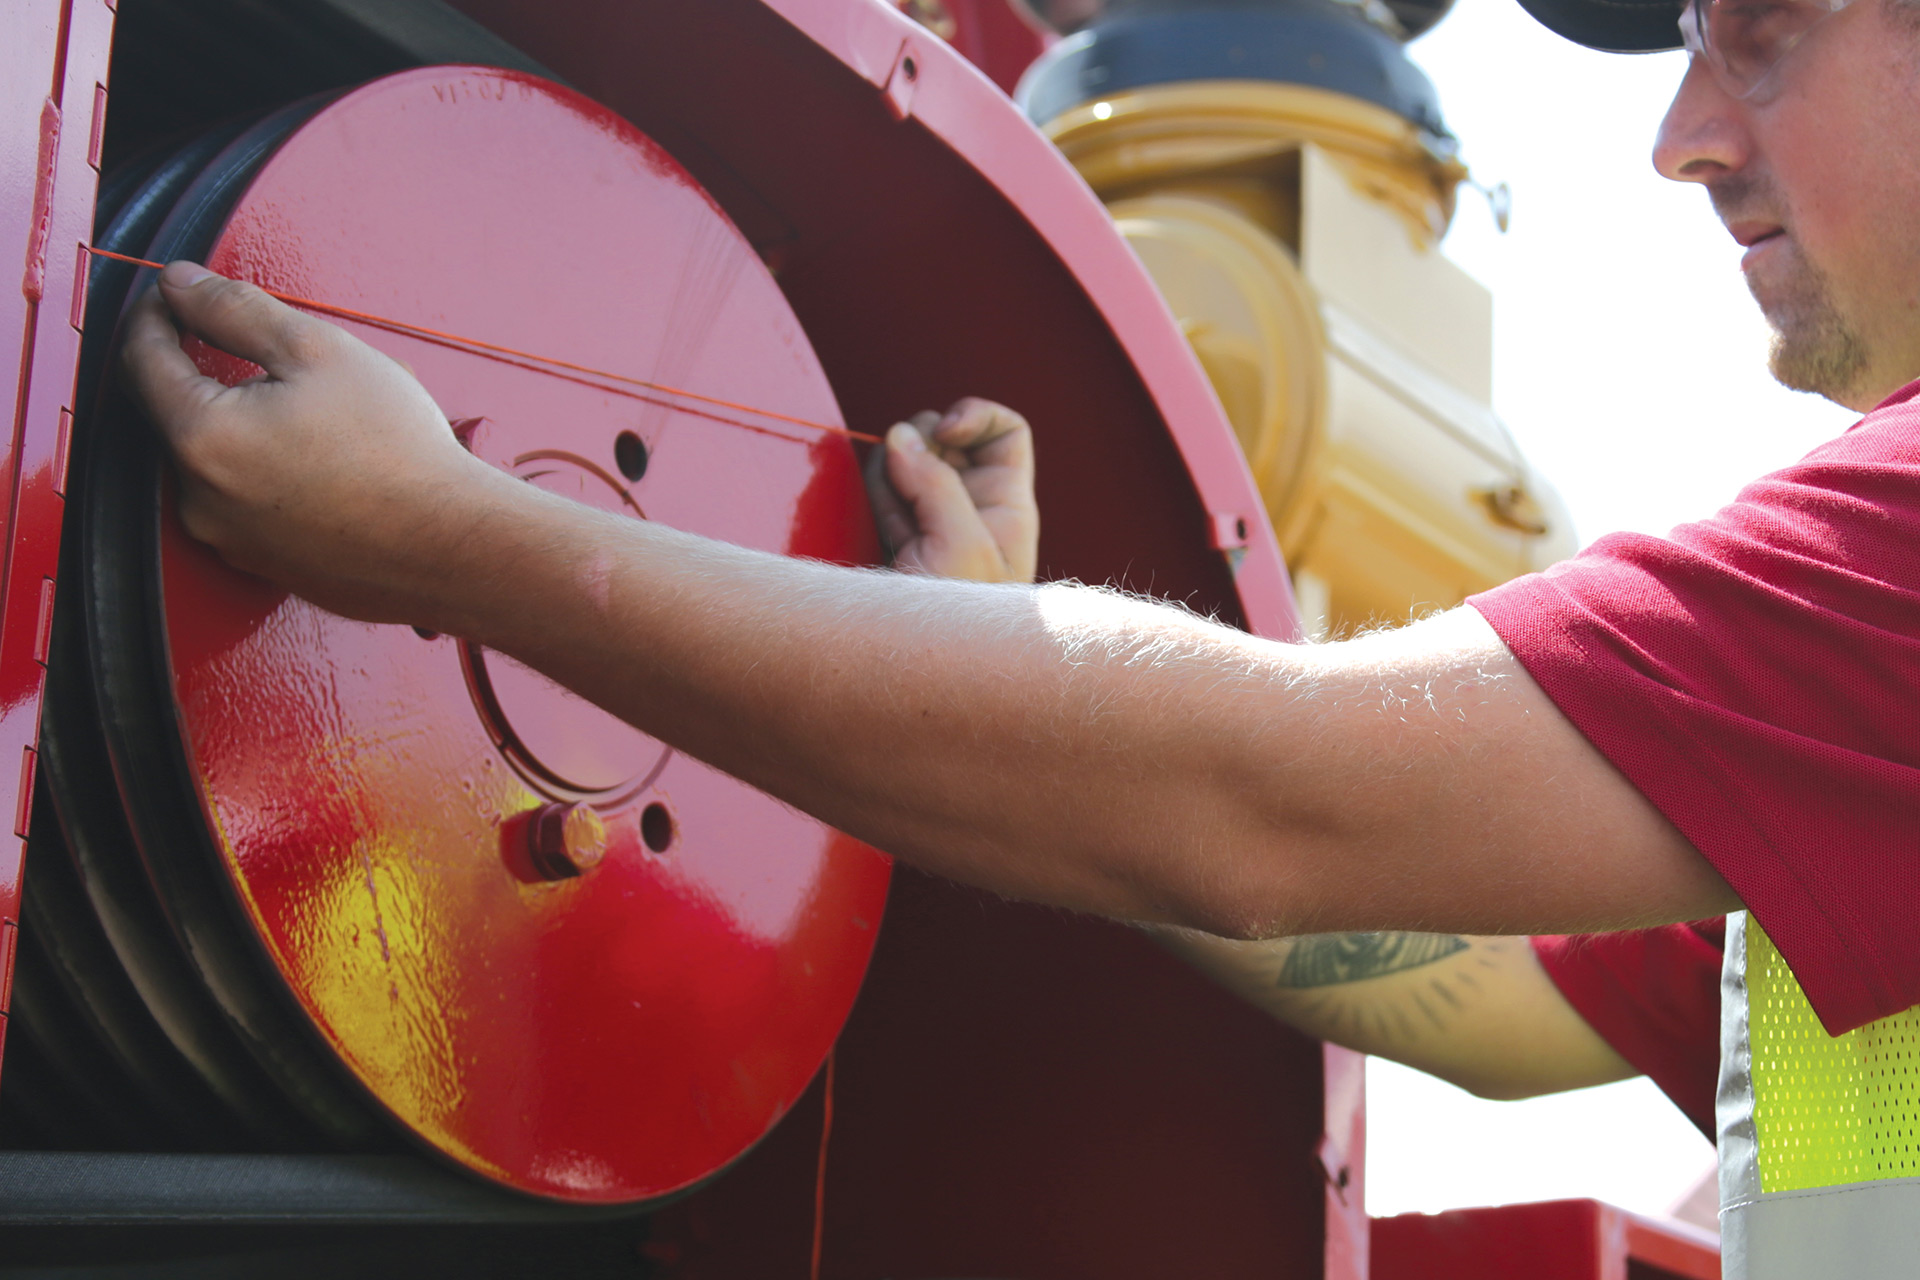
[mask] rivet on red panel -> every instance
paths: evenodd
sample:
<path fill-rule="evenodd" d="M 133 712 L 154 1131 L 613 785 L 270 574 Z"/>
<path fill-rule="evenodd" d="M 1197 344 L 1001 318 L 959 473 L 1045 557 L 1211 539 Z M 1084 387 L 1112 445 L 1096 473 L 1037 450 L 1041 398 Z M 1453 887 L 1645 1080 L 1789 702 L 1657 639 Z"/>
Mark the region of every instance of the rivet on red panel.
<path fill-rule="evenodd" d="M 902 43 L 883 91 L 890 109 L 896 118 L 903 121 L 910 117 L 913 97 L 925 60 L 917 56 L 914 41 L 908 39 Z"/>
<path fill-rule="evenodd" d="M 1215 550 L 1228 551 L 1245 548 L 1249 543 L 1252 525 L 1246 516 L 1236 512 L 1215 512 L 1212 516 L 1212 539 Z"/>

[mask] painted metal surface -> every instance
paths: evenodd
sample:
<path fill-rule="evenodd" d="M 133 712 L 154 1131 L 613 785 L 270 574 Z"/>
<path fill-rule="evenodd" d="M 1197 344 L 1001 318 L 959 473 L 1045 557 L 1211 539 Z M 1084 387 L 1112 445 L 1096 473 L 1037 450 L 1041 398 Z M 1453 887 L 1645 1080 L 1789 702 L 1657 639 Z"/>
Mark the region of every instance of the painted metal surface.
<path fill-rule="evenodd" d="M 1593 1200 L 1565 1200 L 1376 1219 L 1373 1224 L 1373 1280 L 1719 1280 L 1721 1273 L 1718 1238 L 1681 1222 L 1648 1219 Z"/>
<path fill-rule="evenodd" d="M 459 0 L 457 5 L 650 133 L 694 173 L 771 264 L 852 425 L 868 429 L 967 392 L 1000 397 L 1029 414 L 1040 440 L 1044 571 L 1154 591 L 1274 636 L 1296 631 L 1284 575 L 1256 494 L 1211 391 L 1153 287 L 1084 185 L 982 75 L 877 0 L 703 0 L 702 5 L 633 5 L 621 0 Z M 1323 1051 L 1231 999 L 1130 931 L 996 900 L 910 875 L 895 895 L 881 955 L 842 1048 L 836 1143 L 828 1174 L 827 1274 L 1025 1274 L 1109 1280 L 1177 1274 L 1359 1278 L 1352 1248 L 1321 1248 L 1330 1212 L 1347 1221 L 1359 1199 L 1356 1169 L 1340 1210 L 1322 1166 L 1345 1148 L 1321 1143 L 1329 1117 L 1349 1143 L 1359 1097 L 1350 1089 L 1322 1107 Z M 812 1203 L 817 1104 L 809 1100 L 731 1171 L 657 1217 L 656 1253 L 678 1277 L 761 1277 L 804 1269 Z M 417 200 L 417 222 L 442 241 L 450 205 L 438 192 Z M 270 777 L 257 782 L 340 809 L 307 775 Z M 669 463 L 663 452 L 632 491 L 652 517 L 651 489 Z M 493 406 L 447 401 L 449 414 L 503 420 Z M 604 868 L 541 887 L 569 891 L 601 880 Z M 543 799 L 517 760 L 496 766 Z M 1246 519 L 1244 546 L 1215 540 Z M 570 451 L 618 473 L 602 453 Z M 355 180 L 341 199 L 374 190 Z"/>
<path fill-rule="evenodd" d="M 1034 424 L 1039 460 L 1043 575 L 1121 584 L 1184 601 L 1269 635 L 1295 633 L 1289 595 L 1260 500 L 1211 389 L 1151 282 L 1079 177 L 977 70 L 878 0 L 704 0 L 698 8 L 590 0 L 457 0 L 458 6 L 669 146 L 771 261 L 853 425 L 864 430 L 968 392 L 1015 404 Z M 825 1275 L 1039 1275 L 1061 1280 L 1147 1280 L 1168 1275 L 1361 1279 L 1357 1249 L 1324 1249 L 1330 1212 L 1348 1224 L 1360 1201 L 1356 1168 L 1340 1206 L 1316 1156 L 1324 1130 L 1321 1049 L 1241 1004 L 1135 933 L 901 874 L 871 974 L 842 1039 L 828 1176 Z M 652 1251 L 679 1280 L 746 1280 L 805 1272 L 819 1112 L 816 1095 L 725 1177 L 655 1215 Z M 1238 510 L 1250 524 L 1244 552 L 1214 544 Z M 893 77 L 911 55 L 916 73 L 911 95 Z"/>
<path fill-rule="evenodd" d="M 162 587 L 180 722 L 234 886 L 271 959 L 330 1045 L 380 1103 L 432 1149 L 499 1184 L 582 1203 L 646 1199 L 683 1188 L 721 1168 L 766 1132 L 808 1084 L 853 1001 L 882 913 L 889 866 L 881 856 L 625 726 L 513 662 L 450 637 L 350 623 L 226 568 L 170 521 L 162 536 Z M 216 268 L 278 289 L 833 423 L 840 411 L 799 326 L 762 263 L 695 182 L 665 153 L 606 108 L 518 73 L 424 68 L 355 91 L 305 124 L 252 181 L 209 259 Z M 609 510 L 764 549 L 858 564 L 876 553 L 853 453 L 843 438 L 774 439 L 698 416 L 363 326 L 361 336 L 414 368 L 482 457 L 536 484 Z M 529 869 L 529 824 L 546 805 L 586 805 L 599 821 L 597 858 L 587 873 L 552 879 Z M 619 474 L 621 434 L 639 436 L 651 461 L 639 482 Z M 236 379 L 249 367 L 201 350 L 203 368 Z M 649 811 L 669 815 L 664 845 L 642 829 Z"/>
<path fill-rule="evenodd" d="M 24 838 L 30 816 L 33 757 L 62 516 L 65 454 L 78 358 L 85 267 L 80 248 L 89 239 L 105 101 L 104 87 L 114 14 L 105 0 L 22 0 L 8 7 L 6 39 L 0 43 L 0 381 L 11 411 L 0 480 L 6 504 L 4 577 L 0 581 L 0 813 L 14 816 L 12 834 L 0 831 L 0 1009 L 5 1009 L 12 973 Z"/>

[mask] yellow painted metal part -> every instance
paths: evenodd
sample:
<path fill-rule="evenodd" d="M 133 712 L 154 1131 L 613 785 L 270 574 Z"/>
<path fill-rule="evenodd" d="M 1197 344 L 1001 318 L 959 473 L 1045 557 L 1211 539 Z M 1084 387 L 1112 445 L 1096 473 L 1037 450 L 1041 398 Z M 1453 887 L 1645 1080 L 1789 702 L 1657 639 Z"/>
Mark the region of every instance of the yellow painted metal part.
<path fill-rule="evenodd" d="M 1186 183 L 1228 182 L 1265 163 L 1282 162 L 1307 143 L 1321 148 L 1357 188 L 1400 215 L 1424 245 L 1436 243 L 1451 220 L 1457 186 L 1468 172 L 1456 158 L 1435 153 L 1422 130 L 1383 107 L 1328 90 L 1266 82 L 1225 80 L 1161 85 L 1124 92 L 1072 109 L 1045 125 L 1046 131 L 1095 189 L 1108 199 L 1148 186 L 1160 191 Z"/>
<path fill-rule="evenodd" d="M 1920 1130 L 1920 1007 L 1877 1021 L 1836 1038 L 1827 1035 L 1796 979 L 1757 921 L 1749 916 L 1746 931 L 1749 1025 L 1758 1170 L 1762 1192 L 1814 1189 L 1920 1175 L 1920 1145 L 1913 1136 Z"/>
<path fill-rule="evenodd" d="M 1552 490 L 1534 475 L 1491 408 L 1491 300 L 1484 289 L 1437 251 L 1465 167 L 1435 152 L 1415 126 L 1372 104 L 1317 89 L 1255 82 L 1213 82 L 1142 88 L 1078 107 L 1049 124 L 1048 131 L 1103 199 L 1167 299 L 1222 401 L 1281 537 L 1309 628 L 1322 635 L 1402 621 L 1561 558 L 1573 550 L 1571 525 Z"/>

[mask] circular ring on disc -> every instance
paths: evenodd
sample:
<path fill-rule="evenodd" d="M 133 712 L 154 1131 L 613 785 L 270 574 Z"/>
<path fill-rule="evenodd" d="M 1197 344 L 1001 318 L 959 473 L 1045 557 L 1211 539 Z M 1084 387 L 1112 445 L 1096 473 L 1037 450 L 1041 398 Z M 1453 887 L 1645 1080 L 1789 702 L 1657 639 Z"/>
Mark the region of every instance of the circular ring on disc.
<path fill-rule="evenodd" d="M 851 1005 L 875 939 L 889 872 L 881 855 L 612 719 L 506 659 L 409 627 L 353 624 L 228 569 L 181 530 L 168 505 L 161 530 L 159 607 L 168 662 L 158 696 L 171 696 L 200 807 L 240 909 L 274 971 L 330 1048 L 377 1102 L 431 1149 L 506 1187 L 576 1203 L 639 1202 L 690 1187 L 738 1157 L 779 1119 L 814 1075 Z M 431 67 L 374 82 L 325 107 L 290 137 L 239 197 L 208 259 L 214 269 L 288 292 L 809 419 L 838 423 L 836 401 L 797 321 L 759 257 L 685 170 L 622 119 L 572 92 L 518 72 Z M 612 510 L 770 552 L 869 563 L 877 549 L 855 460 L 845 438 L 786 426 L 790 441 L 727 424 L 665 394 L 645 401 L 370 326 L 346 326 L 411 366 L 478 455 L 532 482 Z M 233 382 L 252 367 L 194 346 L 203 370 Z M 558 873 L 527 856 L 551 832 Z"/>

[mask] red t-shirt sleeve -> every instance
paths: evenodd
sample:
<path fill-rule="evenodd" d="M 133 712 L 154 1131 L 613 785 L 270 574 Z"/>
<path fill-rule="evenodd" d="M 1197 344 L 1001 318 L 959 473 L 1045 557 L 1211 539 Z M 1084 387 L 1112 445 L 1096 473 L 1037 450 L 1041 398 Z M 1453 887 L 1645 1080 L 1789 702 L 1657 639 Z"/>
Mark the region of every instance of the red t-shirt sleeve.
<path fill-rule="evenodd" d="M 1838 1034 L 1920 1003 L 1920 931 L 1912 923 L 1920 892 L 1920 406 L 1917 382 L 1796 465 L 1752 484 L 1712 519 L 1677 528 L 1667 539 L 1617 534 L 1547 572 L 1517 579 L 1471 600 L 1560 709 L 1666 815 L 1726 878 L 1784 955 L 1829 1033 Z"/>
<path fill-rule="evenodd" d="M 1715 1134 L 1714 1108 L 1719 1061 L 1720 985 L 1724 936 L 1724 919 L 1612 934 L 1535 937 L 1531 942 L 1547 974 L 1573 1007 L 1615 1051 L 1654 1082 L 1711 1139 Z"/>

